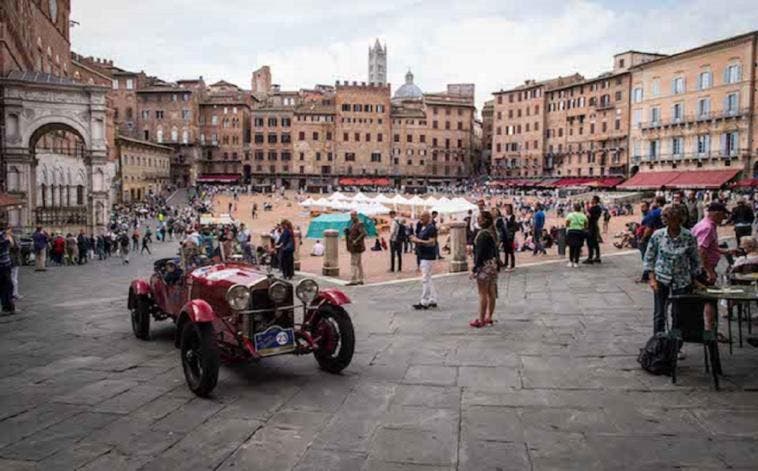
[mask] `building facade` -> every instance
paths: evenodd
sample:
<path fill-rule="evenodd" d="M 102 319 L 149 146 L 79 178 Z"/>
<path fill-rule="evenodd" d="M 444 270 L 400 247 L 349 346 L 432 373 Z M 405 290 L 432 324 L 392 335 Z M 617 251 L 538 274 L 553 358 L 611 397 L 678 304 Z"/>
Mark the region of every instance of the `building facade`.
<path fill-rule="evenodd" d="M 630 136 L 631 156 L 630 173 L 673 170 L 716 170 L 733 169 L 743 171 L 746 176 L 758 174 L 755 164 L 756 145 L 756 105 L 755 101 L 756 59 L 756 32 L 708 44 L 686 51 L 637 65 L 631 68 L 631 117 Z"/>
<path fill-rule="evenodd" d="M 234 85 L 224 81 L 220 81 L 209 86 L 199 104 L 199 125 L 200 131 L 199 142 L 202 149 L 201 174 L 234 174 L 239 175 L 243 170 L 243 164 L 247 165 L 248 175 L 251 156 L 249 148 L 250 139 L 251 99 L 249 93 Z"/>
<path fill-rule="evenodd" d="M 170 147 L 160 145 L 147 141 L 135 139 L 124 136 L 117 136 L 118 158 L 122 188 L 121 200 L 125 202 L 140 201 L 150 194 L 159 194 L 170 181 L 170 167 L 174 150 Z"/>

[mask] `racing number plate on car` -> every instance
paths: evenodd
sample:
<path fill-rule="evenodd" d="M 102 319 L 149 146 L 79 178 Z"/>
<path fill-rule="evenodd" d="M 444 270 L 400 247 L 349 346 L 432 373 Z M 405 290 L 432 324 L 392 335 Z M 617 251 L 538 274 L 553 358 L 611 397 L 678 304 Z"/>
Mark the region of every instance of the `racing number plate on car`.
<path fill-rule="evenodd" d="M 254 335 L 254 343 L 257 353 L 262 356 L 268 356 L 290 352 L 295 349 L 294 328 L 284 328 L 274 325 L 264 331 Z"/>

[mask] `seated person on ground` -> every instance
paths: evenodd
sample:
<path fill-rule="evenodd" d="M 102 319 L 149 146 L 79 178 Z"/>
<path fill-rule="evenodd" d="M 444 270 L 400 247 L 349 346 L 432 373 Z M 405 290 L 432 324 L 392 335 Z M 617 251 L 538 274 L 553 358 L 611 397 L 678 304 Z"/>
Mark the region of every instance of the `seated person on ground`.
<path fill-rule="evenodd" d="M 317 240 L 313 247 L 311 252 L 311 256 L 315 256 L 319 257 L 324 255 L 325 248 L 323 244 L 322 244 L 320 240 Z"/>

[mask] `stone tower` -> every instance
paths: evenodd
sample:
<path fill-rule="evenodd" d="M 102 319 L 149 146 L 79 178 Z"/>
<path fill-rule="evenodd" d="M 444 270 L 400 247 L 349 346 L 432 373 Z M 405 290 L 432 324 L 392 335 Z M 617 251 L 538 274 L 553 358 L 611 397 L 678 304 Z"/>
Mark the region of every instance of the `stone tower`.
<path fill-rule="evenodd" d="M 369 61 L 368 82 L 371 83 L 386 85 L 387 81 L 387 46 L 382 47 L 377 38 L 374 46 L 369 48 Z"/>

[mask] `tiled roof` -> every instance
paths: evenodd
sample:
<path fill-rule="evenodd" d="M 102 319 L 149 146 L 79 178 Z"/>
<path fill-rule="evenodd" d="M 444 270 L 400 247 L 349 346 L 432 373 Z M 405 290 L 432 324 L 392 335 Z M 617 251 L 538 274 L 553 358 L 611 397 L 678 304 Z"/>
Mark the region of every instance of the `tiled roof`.
<path fill-rule="evenodd" d="M 33 83 L 59 85 L 84 85 L 66 77 L 60 77 L 50 74 L 39 72 L 34 72 L 28 71 L 24 72 L 18 71 L 11 71 L 7 77 L 10 80 L 20 81 Z"/>

